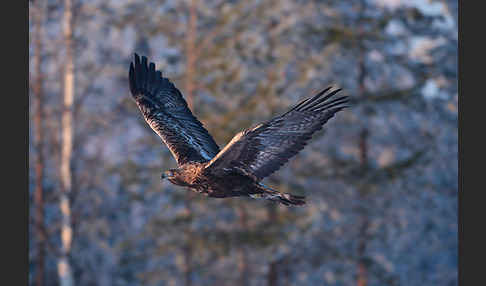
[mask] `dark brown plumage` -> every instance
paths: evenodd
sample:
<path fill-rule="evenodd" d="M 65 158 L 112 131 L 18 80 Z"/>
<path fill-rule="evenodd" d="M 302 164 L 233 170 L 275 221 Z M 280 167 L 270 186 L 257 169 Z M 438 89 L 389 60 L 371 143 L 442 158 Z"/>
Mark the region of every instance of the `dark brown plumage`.
<path fill-rule="evenodd" d="M 221 151 L 208 132 L 189 109 L 179 90 L 168 79 L 163 77 L 160 71 L 156 71 L 153 63 L 148 64 L 146 57 L 140 58 L 136 53 L 134 63 L 130 63 L 129 82 L 131 93 L 148 124 L 162 139 L 177 160 L 178 168 L 169 170 L 162 174 L 162 179 L 167 179 L 174 184 L 187 187 L 194 191 L 218 198 L 241 196 L 266 199 L 279 202 L 285 205 L 305 205 L 304 197 L 278 192 L 262 184 L 261 180 L 276 171 L 303 148 L 314 133 L 321 129 L 323 125 L 339 111 L 347 107 L 348 97 L 344 96 L 334 98 L 340 89 L 332 91 L 328 88 L 310 98 L 303 100 L 285 113 L 255 127 L 238 133 Z"/>

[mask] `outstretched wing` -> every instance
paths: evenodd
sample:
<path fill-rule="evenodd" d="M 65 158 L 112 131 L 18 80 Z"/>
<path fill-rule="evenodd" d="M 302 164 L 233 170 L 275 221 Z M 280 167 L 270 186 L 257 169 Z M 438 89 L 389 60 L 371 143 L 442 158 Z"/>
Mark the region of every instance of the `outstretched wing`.
<path fill-rule="evenodd" d="M 211 136 L 198 119 L 194 117 L 180 91 L 168 79 L 163 77 L 160 71 L 156 71 L 154 63 L 147 64 L 147 58 L 142 56 L 141 62 L 139 56 L 135 53 L 135 62 L 130 64 L 129 75 L 129 84 L 131 93 L 144 117 L 146 121 L 156 133 L 160 136 L 171 152 L 179 165 L 183 164 L 190 161 L 203 162 L 209 161 L 219 152 L 219 148 Z"/>
<path fill-rule="evenodd" d="M 344 96 L 336 98 L 332 98 L 340 89 L 327 93 L 331 89 L 330 87 L 311 98 L 307 98 L 296 105 L 284 114 L 253 128 L 238 133 L 211 161 L 205 169 L 210 172 L 223 173 L 229 170 L 237 170 L 260 180 L 276 171 L 292 157 L 302 150 L 313 133 L 321 129 L 323 125 L 339 111 L 347 106 L 348 97 Z"/>

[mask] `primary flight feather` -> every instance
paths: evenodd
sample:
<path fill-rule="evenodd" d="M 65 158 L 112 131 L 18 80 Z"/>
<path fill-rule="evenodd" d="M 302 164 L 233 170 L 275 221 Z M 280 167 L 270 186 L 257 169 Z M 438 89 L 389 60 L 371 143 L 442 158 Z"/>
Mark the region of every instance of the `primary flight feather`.
<path fill-rule="evenodd" d="M 221 151 L 212 137 L 190 110 L 180 91 L 168 79 L 163 77 L 161 71 L 156 71 L 154 62 L 149 64 L 146 57 L 136 55 L 129 69 L 129 84 L 131 93 L 145 120 L 160 137 L 167 146 L 178 163 L 178 168 L 169 170 L 162 174 L 162 179 L 167 179 L 174 184 L 187 187 L 194 191 L 218 198 L 241 196 L 266 199 L 279 202 L 285 205 L 305 205 L 304 197 L 276 191 L 262 184 L 261 180 L 276 171 L 303 148 L 314 133 L 322 128 L 324 124 L 338 112 L 347 107 L 348 96 L 335 97 L 340 89 L 332 91 L 328 88 L 310 98 L 304 99 L 285 113 L 259 125 L 236 134 Z"/>

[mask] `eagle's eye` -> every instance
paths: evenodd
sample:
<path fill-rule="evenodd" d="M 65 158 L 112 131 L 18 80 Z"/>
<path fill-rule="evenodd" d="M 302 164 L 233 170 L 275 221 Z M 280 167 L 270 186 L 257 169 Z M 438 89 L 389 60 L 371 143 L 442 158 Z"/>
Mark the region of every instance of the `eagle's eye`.
<path fill-rule="evenodd" d="M 172 170 L 169 170 L 165 171 L 163 174 L 162 172 L 161 178 L 164 179 L 170 178 L 175 176 L 175 172 Z"/>

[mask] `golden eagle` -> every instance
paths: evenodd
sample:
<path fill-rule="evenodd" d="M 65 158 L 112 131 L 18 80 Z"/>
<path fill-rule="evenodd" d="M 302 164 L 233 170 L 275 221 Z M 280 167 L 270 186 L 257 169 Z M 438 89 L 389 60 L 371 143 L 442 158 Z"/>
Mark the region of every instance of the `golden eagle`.
<path fill-rule="evenodd" d="M 148 63 L 146 57 L 135 54 L 129 69 L 129 85 L 131 93 L 146 121 L 165 143 L 178 163 L 178 168 L 168 170 L 161 175 L 162 179 L 167 179 L 172 183 L 215 198 L 246 196 L 280 202 L 285 205 L 305 205 L 304 197 L 276 191 L 262 184 L 261 180 L 276 171 L 292 157 L 302 150 L 314 132 L 318 131 L 336 113 L 347 106 L 348 96 L 332 98 L 340 89 L 329 92 L 331 88 L 327 88 L 314 96 L 303 100 L 285 113 L 255 127 L 240 132 L 221 150 L 199 120 L 193 115 L 181 93 L 160 71 L 156 71 L 154 63 Z"/>

